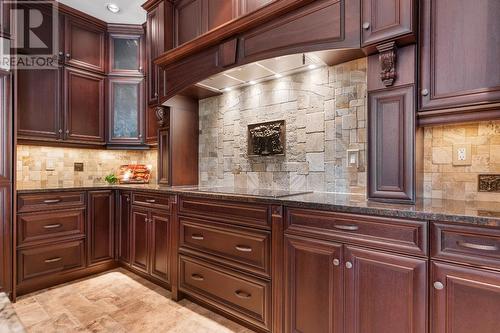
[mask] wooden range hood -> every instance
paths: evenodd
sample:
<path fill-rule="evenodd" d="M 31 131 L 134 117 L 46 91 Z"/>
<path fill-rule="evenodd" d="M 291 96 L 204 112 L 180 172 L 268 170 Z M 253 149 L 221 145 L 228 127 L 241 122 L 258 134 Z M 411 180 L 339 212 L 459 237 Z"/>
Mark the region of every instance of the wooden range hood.
<path fill-rule="evenodd" d="M 177 94 L 198 98 L 203 98 L 214 93 L 194 85 L 214 75 L 235 67 L 265 59 L 297 53 L 313 52 L 327 64 L 332 65 L 362 57 L 360 30 L 360 2 L 349 0 L 279 0 L 271 3 L 255 11 L 231 21 L 196 38 L 164 53 L 153 61 L 160 67 L 159 80 L 159 93 L 160 103 L 164 103 Z"/>

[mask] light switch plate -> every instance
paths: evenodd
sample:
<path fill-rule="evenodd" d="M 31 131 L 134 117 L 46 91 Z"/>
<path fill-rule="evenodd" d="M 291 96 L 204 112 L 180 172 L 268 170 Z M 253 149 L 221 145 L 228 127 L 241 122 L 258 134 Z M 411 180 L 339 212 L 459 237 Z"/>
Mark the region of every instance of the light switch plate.
<path fill-rule="evenodd" d="M 472 159 L 471 144 L 457 144 L 453 145 L 453 158 L 452 162 L 454 166 L 464 166 L 471 165 L 472 163 Z"/>

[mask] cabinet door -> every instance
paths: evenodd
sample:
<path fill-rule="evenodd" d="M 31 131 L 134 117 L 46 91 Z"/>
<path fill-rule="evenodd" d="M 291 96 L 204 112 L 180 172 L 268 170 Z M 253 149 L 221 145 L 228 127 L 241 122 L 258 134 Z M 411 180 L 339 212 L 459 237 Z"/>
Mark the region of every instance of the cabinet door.
<path fill-rule="evenodd" d="M 6 3 L 2 0 L 1 2 L 0 0 L 0 37 L 9 37 L 10 35 L 10 8 L 11 4 L 10 3 Z"/>
<path fill-rule="evenodd" d="M 278 0 L 239 0 L 240 2 L 239 6 L 240 16 L 243 15 L 247 14 L 256 10 L 263 6 Z"/>
<path fill-rule="evenodd" d="M 131 194 L 127 192 L 120 192 L 118 203 L 119 207 L 118 212 L 118 233 L 117 237 L 118 247 L 118 260 L 126 264 L 130 264 L 130 228 L 131 206 Z"/>
<path fill-rule="evenodd" d="M 12 180 L 12 152 L 13 148 L 12 139 L 12 113 L 11 92 L 12 94 L 11 85 L 11 76 L 10 72 L 0 70 L 0 183 L 10 183 Z"/>
<path fill-rule="evenodd" d="M 317 333 L 343 333 L 343 285 L 342 246 L 338 244 L 286 235 L 285 240 L 285 260 L 287 269 L 285 273 L 285 300 L 286 310 L 285 319 L 285 332 Z"/>
<path fill-rule="evenodd" d="M 11 273 L 12 263 L 11 257 L 12 239 L 11 221 L 12 217 L 11 204 L 12 203 L 11 196 L 11 185 L 6 183 L 0 183 L 0 292 L 9 293 L 12 289 Z"/>
<path fill-rule="evenodd" d="M 156 115 L 156 107 L 152 107 L 150 105 L 147 109 L 145 122 L 146 124 L 146 135 L 145 139 L 147 144 L 154 145 L 158 144 L 158 132 L 159 126 L 158 119 Z"/>
<path fill-rule="evenodd" d="M 135 75 L 143 75 L 143 36 L 139 35 L 127 35 L 111 34 L 109 38 L 109 74 Z"/>
<path fill-rule="evenodd" d="M 104 143 L 104 125 L 105 121 L 104 106 L 104 102 L 105 80 L 104 76 L 99 75 L 66 67 L 65 70 L 65 139 L 74 141 L 96 143 Z"/>
<path fill-rule="evenodd" d="M 114 214 L 115 203 L 114 191 L 110 190 L 104 191 L 92 191 L 88 192 L 88 212 L 87 235 L 88 259 L 89 265 L 96 264 L 105 261 L 114 260 L 114 223 L 115 225 Z"/>
<path fill-rule="evenodd" d="M 150 274 L 155 277 L 166 282 L 170 281 L 169 253 L 170 241 L 170 222 L 168 214 L 152 211 L 150 214 L 151 236 L 150 241 L 151 265 Z"/>
<path fill-rule="evenodd" d="M 362 0 L 362 40 L 363 46 L 370 44 L 387 41 L 405 35 L 413 33 L 415 24 L 415 5 L 414 0 Z"/>
<path fill-rule="evenodd" d="M 66 17 L 65 22 L 65 63 L 72 66 L 78 67 L 82 69 L 90 70 L 104 73 L 105 69 L 105 31 L 93 26 L 92 24 L 81 22 L 79 20 Z"/>
<path fill-rule="evenodd" d="M 427 260 L 351 247 L 346 247 L 345 258 L 345 289 L 346 333 L 425 333 L 427 329 Z"/>
<path fill-rule="evenodd" d="M 202 13 L 204 22 L 203 23 L 203 32 L 209 31 L 218 27 L 228 22 L 237 17 L 238 13 L 237 12 L 237 0 L 203 0 L 203 4 Z"/>
<path fill-rule="evenodd" d="M 431 268 L 431 301 L 431 333 L 468 333 L 472 332 L 489 333 L 497 333 L 499 329 L 498 309 L 500 309 L 500 273 L 477 269 L 433 262 Z"/>
<path fill-rule="evenodd" d="M 62 72 L 58 69 L 40 69 L 36 70 L 18 70 L 16 75 L 17 85 L 17 120 L 18 136 L 21 139 L 48 140 L 57 140 L 62 138 L 62 123 L 60 118 L 61 112 L 61 86 Z"/>
<path fill-rule="evenodd" d="M 182 0 L 175 4 L 174 13 L 174 27 L 175 45 L 178 46 L 194 39 L 203 33 L 203 14 L 202 12 L 203 0 Z M 231 0 L 225 0 L 229 2 Z"/>
<path fill-rule="evenodd" d="M 500 1 L 496 0 L 425 0 L 420 2 L 422 7 L 422 26 L 420 59 L 421 63 L 420 103 L 421 111 L 484 104 L 500 103 L 500 43 L 498 39 L 498 31 L 500 31 Z M 471 114 L 468 120 L 473 120 L 475 115 Z"/>
<path fill-rule="evenodd" d="M 158 67 L 153 62 L 153 60 L 162 54 L 165 49 L 164 31 L 165 11 L 164 2 L 160 2 L 159 5 L 147 13 L 146 32 L 146 46 L 147 68 L 147 74 L 148 82 L 147 86 L 148 104 L 156 104 L 158 101 Z"/>
<path fill-rule="evenodd" d="M 109 123 L 108 134 L 108 143 L 115 144 L 143 144 L 144 120 L 143 122 L 144 115 L 143 86 L 144 78 L 109 78 L 108 109 Z"/>
<path fill-rule="evenodd" d="M 130 248 L 131 264 L 133 268 L 143 271 L 143 272 L 148 273 L 149 265 L 149 215 L 147 210 L 139 209 L 132 206 L 131 223 L 132 221 L 131 230 L 131 236 L 130 234 L 131 241 Z"/>

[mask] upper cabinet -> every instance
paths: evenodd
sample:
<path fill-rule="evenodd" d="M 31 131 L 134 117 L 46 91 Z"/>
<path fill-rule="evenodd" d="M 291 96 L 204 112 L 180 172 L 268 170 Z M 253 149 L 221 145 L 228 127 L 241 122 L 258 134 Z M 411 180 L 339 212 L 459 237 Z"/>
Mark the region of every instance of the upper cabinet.
<path fill-rule="evenodd" d="M 65 50 L 64 55 L 66 64 L 88 70 L 104 73 L 105 69 L 105 38 L 106 32 L 105 30 L 74 18 L 66 17 L 65 22 Z"/>
<path fill-rule="evenodd" d="M 209 31 L 220 26 L 237 17 L 238 15 L 238 9 L 237 0 L 204 0 L 203 5 L 203 9 L 206 15 L 203 15 L 205 28 L 206 31 Z"/>
<path fill-rule="evenodd" d="M 119 34 L 111 33 L 109 36 L 109 74 L 114 75 L 144 75 L 143 62 L 144 52 L 143 35 L 125 34 Z"/>
<path fill-rule="evenodd" d="M 5 1 L 0 1 L 0 37 L 9 37 L 10 33 L 10 15 L 9 10 L 10 4 L 6 3 L 3 2 Z"/>
<path fill-rule="evenodd" d="M 420 105 L 419 124 L 426 124 L 486 119 L 496 118 L 500 117 L 500 44 L 497 33 L 500 29 L 500 1 L 494 0 L 480 0 L 476 1 L 460 0 L 425 0 L 420 2 L 422 10 L 420 64 Z"/>
<path fill-rule="evenodd" d="M 203 33 L 202 12 L 202 4 L 203 0 L 182 0 L 175 4 L 174 13 L 174 27 L 175 45 L 177 46 L 185 43 L 197 37 Z"/>
<path fill-rule="evenodd" d="M 269 4 L 269 3 L 277 1 L 278 0 L 238 0 L 239 2 L 239 15 L 244 15 L 254 11 L 265 5 Z"/>
<path fill-rule="evenodd" d="M 378 43 L 409 35 L 414 35 L 414 31 L 416 26 L 416 13 L 414 0 L 362 0 L 362 45 L 366 46 L 371 44 Z"/>

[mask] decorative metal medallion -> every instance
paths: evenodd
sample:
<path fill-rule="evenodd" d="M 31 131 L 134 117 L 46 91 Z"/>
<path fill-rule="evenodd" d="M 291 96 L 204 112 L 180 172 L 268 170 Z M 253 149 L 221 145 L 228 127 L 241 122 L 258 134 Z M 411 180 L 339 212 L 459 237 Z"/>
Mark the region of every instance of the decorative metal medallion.
<path fill-rule="evenodd" d="M 285 132 L 285 120 L 277 121 L 248 125 L 248 156 L 267 156 L 284 154 Z"/>
<path fill-rule="evenodd" d="M 500 192 L 500 175 L 496 174 L 492 174 L 488 175 L 479 175 L 479 186 L 478 191 L 481 192 Z"/>

